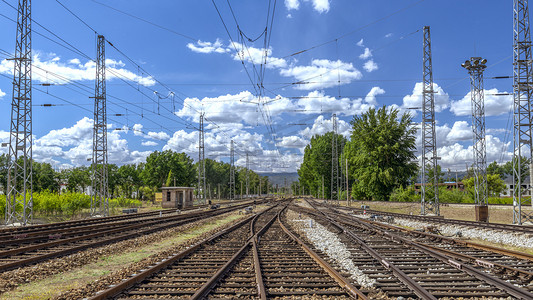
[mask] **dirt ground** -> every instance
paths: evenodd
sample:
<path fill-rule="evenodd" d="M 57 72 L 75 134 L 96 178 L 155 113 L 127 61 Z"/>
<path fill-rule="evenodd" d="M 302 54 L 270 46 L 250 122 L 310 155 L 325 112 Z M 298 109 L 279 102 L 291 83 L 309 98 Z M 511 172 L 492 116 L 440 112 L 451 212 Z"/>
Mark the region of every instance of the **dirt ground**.
<path fill-rule="evenodd" d="M 351 206 L 355 208 L 359 208 L 363 205 L 368 205 L 373 210 L 377 210 L 387 212 L 410 214 L 420 214 L 420 203 L 389 202 L 367 201 L 356 201 L 351 203 Z M 464 204 L 440 204 L 440 211 L 441 215 L 448 219 L 454 219 L 475 221 L 474 205 Z M 494 223 L 512 224 L 513 218 L 513 207 L 509 205 L 489 205 L 489 222 Z M 533 211 L 532 207 L 523 207 L 521 209 L 533 215 Z M 347 206 L 347 201 L 341 201 L 340 205 Z"/>

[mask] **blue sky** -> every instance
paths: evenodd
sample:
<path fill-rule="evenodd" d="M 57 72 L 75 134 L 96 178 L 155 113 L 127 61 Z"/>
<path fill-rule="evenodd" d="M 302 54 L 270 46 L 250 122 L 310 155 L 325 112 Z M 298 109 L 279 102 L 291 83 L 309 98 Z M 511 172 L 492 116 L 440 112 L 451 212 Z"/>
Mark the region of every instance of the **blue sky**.
<path fill-rule="evenodd" d="M 260 172 L 294 172 L 301 162 L 304 148 L 313 134 L 322 134 L 331 130 L 331 114 L 338 114 L 341 134 L 350 135 L 349 120 L 372 107 L 390 106 L 414 113 L 414 122 L 420 122 L 420 113 L 406 108 L 421 106 L 422 56 L 422 27 L 428 25 L 431 29 L 434 79 L 436 92 L 438 153 L 444 168 L 463 170 L 472 163 L 470 101 L 470 83 L 466 72 L 459 64 L 473 55 L 488 59 L 485 82 L 488 162 L 510 160 L 512 143 L 510 109 L 513 97 L 493 95 L 512 91 L 512 79 L 492 79 L 494 76 L 512 76 L 512 1 L 362 0 L 286 0 L 270 1 L 229 0 L 200 1 L 140 1 L 134 0 L 92 1 L 42 0 L 32 2 L 33 31 L 33 111 L 34 159 L 51 163 L 58 168 L 85 165 L 91 156 L 93 103 L 89 97 L 94 95 L 96 34 L 66 10 L 62 4 L 115 46 L 106 45 L 109 142 L 109 161 L 118 164 L 142 162 L 151 151 L 170 149 L 187 153 L 197 160 L 199 114 L 206 112 L 206 157 L 228 162 L 230 140 L 235 140 L 237 149 L 236 165 L 245 166 L 245 152 L 250 153 L 251 168 Z M 8 142 L 12 86 L 12 64 L 7 58 L 14 53 L 16 30 L 15 21 L 17 1 L 1 0 L 0 5 L 0 74 L 0 142 Z M 262 34 L 267 27 L 267 42 Z M 267 61 L 260 70 L 266 52 Z M 55 104 L 47 108 L 41 104 Z"/>

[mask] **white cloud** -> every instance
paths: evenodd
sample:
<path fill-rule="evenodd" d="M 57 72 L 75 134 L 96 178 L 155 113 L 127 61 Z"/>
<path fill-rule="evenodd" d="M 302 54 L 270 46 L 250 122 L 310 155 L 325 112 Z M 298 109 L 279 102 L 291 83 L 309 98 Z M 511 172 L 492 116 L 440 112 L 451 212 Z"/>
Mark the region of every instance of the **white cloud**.
<path fill-rule="evenodd" d="M 153 141 L 144 141 L 140 144 L 142 144 L 142 146 L 156 146 L 159 144 Z"/>
<path fill-rule="evenodd" d="M 484 98 L 485 116 L 495 116 L 503 114 L 508 113 L 511 108 L 513 104 L 513 95 L 505 95 L 501 96 L 495 95 L 500 93 L 504 94 L 507 92 L 501 92 L 494 88 L 495 89 L 484 90 Z M 471 115 L 471 92 L 469 92 L 460 100 L 456 101 L 452 101 L 450 109 L 456 116 L 467 116 Z"/>
<path fill-rule="evenodd" d="M 281 141 L 277 143 L 278 148 L 279 147 L 288 148 L 294 148 L 301 149 L 305 147 L 309 142 L 309 141 L 303 139 L 303 138 L 296 136 L 285 136 L 283 137 L 282 137 Z"/>
<path fill-rule="evenodd" d="M 207 54 L 212 52 L 219 53 L 225 53 L 230 52 L 230 49 L 224 47 L 221 41 L 217 38 L 215 42 L 211 43 L 212 42 L 204 42 L 200 40 L 199 40 L 195 43 L 188 43 L 187 46 L 190 50 L 194 52 Z"/>
<path fill-rule="evenodd" d="M 143 125 L 141 124 L 134 124 L 133 127 L 133 132 L 135 136 L 143 136 L 143 131 L 142 133 Z"/>
<path fill-rule="evenodd" d="M 325 118 L 321 115 L 316 118 L 316 119 L 311 127 L 308 127 L 298 133 L 307 139 L 311 139 L 315 135 L 322 135 L 333 130 L 332 125 L 331 118 Z M 351 133 L 351 128 L 350 124 L 340 119 L 337 120 L 338 128 L 338 133 L 346 137 L 349 137 Z"/>
<path fill-rule="evenodd" d="M 339 85 L 339 76 L 341 84 L 347 84 L 362 77 L 362 73 L 358 70 L 350 63 L 346 63 L 339 60 L 335 61 L 331 61 L 326 59 L 316 59 L 308 66 L 296 66 L 280 70 L 280 75 L 287 77 L 292 77 L 302 84 L 295 85 L 295 88 L 305 90 L 326 88 Z"/>
<path fill-rule="evenodd" d="M 469 168 L 473 161 L 473 149 L 471 145 L 466 147 L 456 142 L 455 144 L 442 147 L 437 150 L 438 156 L 442 158 L 440 163 L 443 169 L 449 168 L 453 170 L 464 170 L 468 164 Z M 511 142 L 504 143 L 498 138 L 491 135 L 487 135 L 486 138 L 487 164 L 493 161 L 499 161 L 503 156 L 503 161 L 507 161 L 512 158 L 512 154 L 509 150 L 509 146 Z"/>
<path fill-rule="evenodd" d="M 385 35 L 385 38 L 389 38 L 393 36 L 393 33 L 389 33 Z"/>
<path fill-rule="evenodd" d="M 376 70 L 378 69 L 378 65 L 372 60 L 368 60 L 368 61 L 364 63 L 363 67 L 367 72 L 371 72 Z"/>
<path fill-rule="evenodd" d="M 3 92 L 0 88 L 0 98 L 4 97 L 6 94 L 7 93 Z"/>
<path fill-rule="evenodd" d="M 285 5 L 288 11 L 289 10 L 298 10 L 299 8 L 299 0 L 285 0 Z"/>
<path fill-rule="evenodd" d="M 303 97 L 297 101 L 297 107 L 302 110 L 303 113 L 307 114 L 328 113 L 326 112 L 342 114 L 349 116 L 357 115 L 367 111 L 370 108 L 374 107 L 374 105 L 370 103 L 364 103 L 363 99 L 360 98 L 356 99 L 344 98 L 338 99 L 338 98 L 325 95 L 323 91 L 314 91 L 307 94 L 307 96 Z M 377 92 L 377 90 L 372 91 L 368 94 Z M 368 100 L 372 100 L 371 96 Z"/>
<path fill-rule="evenodd" d="M 330 4 L 329 0 L 303 0 L 307 2 L 312 1 L 313 7 L 317 12 L 321 13 L 326 12 L 326 13 L 328 12 L 330 8 Z"/>
<path fill-rule="evenodd" d="M 377 106 L 377 102 L 376 97 L 378 95 L 384 94 L 385 92 L 386 91 L 379 87 L 373 87 L 370 91 L 366 96 L 365 98 L 365 102 L 371 105 L 376 106 Z"/>
<path fill-rule="evenodd" d="M 56 165 L 61 164 L 59 160 L 69 160 L 70 164 L 76 166 L 89 164 L 92 153 L 93 140 L 92 140 L 93 120 L 86 117 L 84 117 L 71 127 L 54 130 L 40 138 L 34 139 L 33 155 L 36 161 L 43 162 L 48 162 Z M 126 132 L 120 131 L 110 131 L 107 133 L 108 147 L 108 155 L 110 163 L 121 164 L 125 162 L 132 163 L 138 163 L 143 161 L 152 151 L 139 152 L 141 151 L 130 151 L 127 140 L 122 138 L 120 134 L 127 134 Z M 114 127 L 110 123 L 109 128 Z"/>
<path fill-rule="evenodd" d="M 417 107 L 417 111 L 422 111 L 422 98 L 423 82 L 417 82 L 414 87 L 411 95 L 408 95 L 403 98 L 403 103 L 402 108 L 405 109 L 410 108 Z M 449 96 L 437 83 L 433 83 L 434 94 L 435 108 L 435 112 L 441 112 L 449 106 Z"/>
<path fill-rule="evenodd" d="M 288 110 L 292 110 L 296 108 L 289 99 L 279 96 L 275 98 L 264 97 L 260 98 L 263 104 L 258 105 L 259 99 L 248 91 L 244 91 L 235 95 L 228 94 L 212 98 L 207 97 L 202 99 L 194 98 L 186 98 L 182 109 L 177 112 L 177 115 L 181 117 L 187 117 L 198 122 L 200 111 L 204 111 L 206 119 L 216 123 L 228 123 L 235 124 L 243 121 L 250 125 L 256 125 L 263 122 L 261 109 L 263 109 L 264 105 L 268 105 L 268 109 L 271 117 L 274 117 Z"/>
<path fill-rule="evenodd" d="M 282 58 L 273 57 L 271 48 L 265 50 L 264 48 L 246 47 L 245 49 L 241 44 L 233 43 L 234 47 L 232 49 L 233 51 L 237 50 L 232 55 L 234 60 L 240 61 L 244 61 L 258 65 L 262 64 L 264 63 L 265 55 L 267 55 L 266 64 L 265 66 L 268 68 L 285 68 L 287 65 L 287 61 Z"/>
<path fill-rule="evenodd" d="M 361 40 L 359 40 L 356 44 L 357 46 L 364 47 L 363 41 L 364 42 L 362 38 Z"/>
<path fill-rule="evenodd" d="M 158 140 L 167 140 L 171 137 L 165 132 L 161 132 L 163 131 L 159 132 L 148 132 L 146 136 L 146 137 Z"/>
<path fill-rule="evenodd" d="M 328 0 L 302 0 L 305 2 L 312 2 L 313 8 L 315 10 L 320 13 L 327 12 L 329 11 L 330 7 L 330 1 Z M 289 10 L 297 10 L 299 9 L 300 1 L 298 0 L 285 0 L 285 5 L 288 11 Z"/>
<path fill-rule="evenodd" d="M 455 122 L 451 130 L 447 136 L 448 139 L 454 141 L 462 141 L 471 140 L 472 138 L 472 130 L 469 124 L 465 121 L 459 121 Z"/>
<path fill-rule="evenodd" d="M 359 54 L 359 58 L 365 60 L 371 57 L 372 57 L 372 53 L 370 49 L 366 47 L 364 50 L 364 54 L 363 52 L 360 56 Z"/>
<path fill-rule="evenodd" d="M 92 146 L 93 120 L 87 117 L 84 117 L 71 127 L 56 130 L 52 130 L 47 134 L 40 138 L 35 141 L 35 147 L 65 147 L 77 145 L 81 143 L 86 140 L 91 140 L 91 148 Z"/>
<path fill-rule="evenodd" d="M 71 81 L 95 80 L 96 72 L 96 65 L 94 61 L 88 61 L 82 64 L 79 59 L 72 59 L 65 63 L 61 62 L 60 57 L 54 56 L 48 59 L 42 60 L 39 53 L 33 56 L 32 79 L 40 82 L 61 84 L 67 82 L 66 78 Z M 136 82 L 142 85 L 149 86 L 155 85 L 155 80 L 151 77 L 140 76 L 124 68 L 125 64 L 123 62 L 110 59 L 106 59 L 106 78 L 109 80 L 120 78 Z M 0 73 L 12 75 L 13 70 L 13 61 L 3 60 L 0 64 Z"/>

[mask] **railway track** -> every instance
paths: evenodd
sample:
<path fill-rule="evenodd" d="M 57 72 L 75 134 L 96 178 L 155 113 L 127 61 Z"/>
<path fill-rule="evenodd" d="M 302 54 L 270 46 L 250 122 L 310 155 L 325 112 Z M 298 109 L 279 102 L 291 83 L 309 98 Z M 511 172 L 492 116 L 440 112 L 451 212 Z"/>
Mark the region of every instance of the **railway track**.
<path fill-rule="evenodd" d="M 358 214 L 363 214 L 364 211 L 367 214 L 372 214 L 384 216 L 389 216 L 397 218 L 401 218 L 414 220 L 422 222 L 441 224 L 449 224 L 459 226 L 465 226 L 477 228 L 489 229 L 499 231 L 503 231 L 524 233 L 533 234 L 533 226 L 525 225 L 504 224 L 483 222 L 470 221 L 453 219 L 444 219 L 443 217 L 431 216 L 413 215 L 398 213 L 386 212 L 368 209 L 364 210 L 360 208 L 345 207 L 339 206 L 338 209 L 345 211 L 349 211 Z"/>
<path fill-rule="evenodd" d="M 186 213 L 179 212 L 175 210 L 137 214 L 122 216 L 92 219 L 54 224 L 31 226 L 20 228 L 5 229 L 0 232 L 0 272 L 9 270 L 88 249 L 137 237 L 147 234 L 186 224 L 203 218 L 210 217 L 248 206 L 251 203 L 247 202 L 220 209 L 205 211 L 193 211 Z"/>
<path fill-rule="evenodd" d="M 446 298 L 459 299 L 490 297 L 506 299 L 510 296 L 514 299 L 533 299 L 532 272 L 533 261 L 512 255 L 504 255 L 503 251 L 495 252 L 470 247 L 433 235 L 401 229 L 364 220 L 325 207 L 312 209 L 297 207 L 295 210 L 311 215 L 325 225 L 335 229 L 345 244 L 349 246 L 353 258 L 359 269 L 376 281 L 375 287 L 385 292 L 392 297 L 416 297 L 424 299 Z"/>
<path fill-rule="evenodd" d="M 366 299 L 366 297 L 345 278 L 319 257 L 283 225 L 280 216 L 287 203 L 250 217 L 221 232 L 214 235 L 180 253 L 175 254 L 147 269 L 141 270 L 126 280 L 94 295 L 91 299 L 148 299 L 161 298 L 184 299 L 257 299 L 278 298 L 297 299 L 314 297 L 336 299 L 353 298 Z"/>

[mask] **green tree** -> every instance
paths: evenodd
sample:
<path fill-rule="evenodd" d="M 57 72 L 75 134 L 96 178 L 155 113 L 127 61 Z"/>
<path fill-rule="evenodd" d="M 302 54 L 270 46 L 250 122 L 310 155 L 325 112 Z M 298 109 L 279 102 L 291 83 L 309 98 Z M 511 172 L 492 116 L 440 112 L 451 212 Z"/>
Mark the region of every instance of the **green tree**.
<path fill-rule="evenodd" d="M 438 177 L 438 182 L 440 183 L 444 182 L 444 176 L 445 174 L 442 170 L 440 164 L 439 166 L 438 164 L 436 168 Z M 434 170 L 430 164 L 427 164 L 426 167 L 427 180 L 429 181 L 434 175 Z"/>
<path fill-rule="evenodd" d="M 521 157 L 521 168 L 520 166 L 521 174 L 521 178 L 523 182 L 529 174 L 529 167 L 531 163 L 531 159 L 525 157 Z M 504 174 L 504 175 L 509 176 L 513 176 L 513 164 L 512 160 L 507 162 L 502 166 Z"/>
<path fill-rule="evenodd" d="M 174 179 L 172 174 L 172 170 L 170 170 L 168 174 L 167 179 L 165 183 L 165 187 L 166 186 L 168 187 L 173 186 L 173 179 Z"/>
<path fill-rule="evenodd" d="M 311 138 L 310 144 L 305 147 L 304 152 L 304 159 L 298 171 L 301 184 L 305 187 L 305 190 L 314 195 L 322 196 L 322 179 L 324 179 L 324 194 L 326 198 L 331 199 L 331 175 L 332 153 L 332 141 L 334 134 L 333 132 L 329 132 L 323 135 L 316 135 Z M 338 146 L 346 143 L 346 139 L 341 135 L 337 135 Z M 342 161 L 342 149 L 339 148 L 338 155 L 338 159 L 339 163 Z M 340 175 L 341 168 L 339 164 L 339 175 Z"/>
<path fill-rule="evenodd" d="M 38 192 L 46 190 L 53 192 L 59 192 L 59 174 L 53 170 L 52 166 L 48 163 L 40 163 L 35 161 L 32 163 L 33 179 L 33 191 Z"/>
<path fill-rule="evenodd" d="M 410 179 L 417 171 L 415 151 L 415 129 L 411 124 L 412 118 L 407 112 L 399 117 L 399 110 L 394 108 L 388 109 L 384 106 L 379 109 L 371 109 L 360 116 L 355 116 L 351 122 L 352 128 L 352 134 L 351 139 L 347 146 L 350 176 L 356 180 L 352 189 L 354 198 L 364 197 L 387 201 L 395 188 L 400 186 L 405 187 Z"/>
<path fill-rule="evenodd" d="M 504 166 L 500 166 L 496 161 L 494 161 L 487 166 L 487 174 L 497 174 L 501 177 L 499 178 L 504 178 L 505 173 Z M 509 165 L 509 170 L 511 170 L 511 168 Z"/>
<path fill-rule="evenodd" d="M 66 178 L 67 176 L 67 189 L 72 192 L 84 192 L 87 186 L 91 185 L 90 175 L 90 171 L 88 167 L 83 166 L 79 167 L 76 167 L 72 169 L 67 171 Z"/>
<path fill-rule="evenodd" d="M 488 196 L 498 197 L 501 192 L 505 190 L 505 184 L 498 174 L 487 174 L 487 180 Z M 473 200 L 474 199 L 475 183 L 475 177 L 471 177 L 464 180 L 463 181 L 468 192 Z"/>
<path fill-rule="evenodd" d="M 8 156 L 7 154 L 3 154 L 1 155 L 0 156 L 0 185 L 2 188 L 4 192 L 4 194 L 7 194 L 7 182 L 9 162 Z"/>
<path fill-rule="evenodd" d="M 137 198 L 139 195 L 139 189 L 142 185 L 140 178 L 140 172 L 142 171 L 143 165 L 141 164 L 137 165 L 133 164 L 127 164 L 119 167 L 117 171 L 118 183 L 122 194 L 121 195 L 129 198 L 133 196 L 133 192 L 136 192 Z"/>
<path fill-rule="evenodd" d="M 195 186 L 196 178 L 196 169 L 193 163 L 193 159 L 184 153 L 177 153 L 170 150 L 166 150 L 162 152 L 156 151 L 150 154 L 147 158 L 141 173 L 141 178 L 147 186 L 158 189 L 164 184 L 167 178 L 169 171 L 172 171 L 176 180 L 176 185 L 185 186 Z"/>

